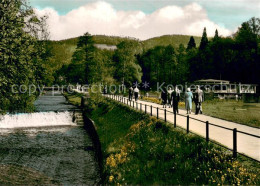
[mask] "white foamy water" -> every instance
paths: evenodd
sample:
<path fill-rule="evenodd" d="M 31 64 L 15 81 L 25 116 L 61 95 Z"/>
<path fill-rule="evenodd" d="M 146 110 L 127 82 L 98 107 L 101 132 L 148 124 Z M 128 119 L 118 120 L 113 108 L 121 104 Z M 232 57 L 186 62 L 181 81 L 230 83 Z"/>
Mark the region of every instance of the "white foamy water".
<path fill-rule="evenodd" d="M 72 115 L 74 115 L 70 112 L 66 111 L 67 112 L 57 112 L 59 113 L 53 112 L 48 112 L 30 113 L 26 113 L 10 115 L 5 115 L 1 117 L 0 124 L 0 128 L 13 128 L 32 127 L 36 127 L 57 126 L 65 126 L 76 125 L 76 123 L 72 122 Z"/>

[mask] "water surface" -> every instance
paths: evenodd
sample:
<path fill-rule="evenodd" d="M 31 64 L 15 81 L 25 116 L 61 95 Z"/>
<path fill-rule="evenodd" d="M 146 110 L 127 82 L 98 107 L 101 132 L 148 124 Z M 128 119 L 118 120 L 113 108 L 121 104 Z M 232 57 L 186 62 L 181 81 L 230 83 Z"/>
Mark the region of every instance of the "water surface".
<path fill-rule="evenodd" d="M 13 164 L 20 165 L 34 169 L 57 181 L 62 184 L 69 185 L 91 185 L 99 183 L 100 179 L 100 173 L 98 163 L 95 157 L 95 151 L 93 143 L 90 137 L 84 128 L 72 122 L 72 111 L 75 107 L 68 104 L 65 98 L 58 92 L 53 95 L 49 92 L 38 98 L 35 104 L 37 113 L 25 114 L 18 114 L 14 116 L 5 116 L 7 120 L 0 121 L 0 164 Z M 8 127 L 1 127 L 1 121 L 3 126 L 3 121 L 5 121 L 5 125 L 11 125 Z"/>

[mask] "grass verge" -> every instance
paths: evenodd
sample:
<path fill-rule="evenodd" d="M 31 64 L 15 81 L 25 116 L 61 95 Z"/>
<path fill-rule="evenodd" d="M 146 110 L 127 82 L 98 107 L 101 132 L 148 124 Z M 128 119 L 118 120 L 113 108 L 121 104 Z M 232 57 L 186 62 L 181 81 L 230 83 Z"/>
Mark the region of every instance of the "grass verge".
<path fill-rule="evenodd" d="M 206 101 L 202 104 L 203 106 L 203 114 L 214 117 L 223 119 L 250 126 L 260 128 L 260 104 L 258 103 L 243 103 L 242 101 L 226 100 L 208 100 L 210 101 Z M 184 108 L 184 106 L 180 106 L 180 108 Z"/>
<path fill-rule="evenodd" d="M 260 184 L 259 176 L 260 164 L 248 160 L 236 159 L 232 159 L 232 153 L 210 143 L 206 143 L 205 140 L 192 134 L 187 135 L 182 129 L 175 129 L 170 125 L 162 122 L 153 117 L 151 117 L 114 101 L 99 97 L 92 97 L 88 105 L 88 115 L 95 123 L 98 135 L 99 135 L 103 153 L 104 172 L 106 176 L 105 182 L 112 184 L 194 184 L 208 184 L 212 185 L 223 184 Z"/>
<path fill-rule="evenodd" d="M 203 114 L 214 117 L 227 120 L 246 125 L 254 127 L 260 128 L 260 104 L 258 103 L 243 103 L 242 101 L 226 100 L 218 100 L 214 99 L 216 100 L 211 100 L 203 102 L 202 107 L 203 105 Z M 141 100 L 160 104 L 161 104 L 161 101 L 157 98 L 153 98 L 145 97 Z M 185 103 L 183 102 L 179 102 L 179 108 L 181 109 L 185 109 Z M 193 110 L 195 110 L 195 106 L 193 102 Z"/>

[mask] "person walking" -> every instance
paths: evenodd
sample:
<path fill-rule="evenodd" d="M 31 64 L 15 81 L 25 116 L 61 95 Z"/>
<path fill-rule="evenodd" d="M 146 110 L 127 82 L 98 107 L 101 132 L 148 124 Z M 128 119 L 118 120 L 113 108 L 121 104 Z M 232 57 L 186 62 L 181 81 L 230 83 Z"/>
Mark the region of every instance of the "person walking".
<path fill-rule="evenodd" d="M 164 87 L 161 93 L 161 97 L 163 106 L 163 108 L 166 108 L 167 100 L 167 89 L 165 88 Z"/>
<path fill-rule="evenodd" d="M 199 111 L 199 106 L 198 97 L 198 93 L 197 88 L 195 92 L 193 95 L 193 100 L 195 104 L 195 114 L 198 115 Z"/>
<path fill-rule="evenodd" d="M 171 88 L 170 86 L 167 92 L 168 105 L 170 109 L 172 106 L 172 99 L 171 95 L 173 91 Z"/>
<path fill-rule="evenodd" d="M 134 93 L 135 101 L 139 100 L 138 99 L 139 93 L 139 88 L 138 90 L 137 85 L 134 89 Z"/>
<path fill-rule="evenodd" d="M 133 88 L 131 86 L 129 89 L 129 101 L 132 101 L 133 93 Z"/>
<path fill-rule="evenodd" d="M 204 92 L 199 88 L 201 87 L 197 86 L 196 95 L 197 93 L 197 107 L 196 105 L 197 110 L 196 113 L 199 114 L 199 113 L 202 114 L 202 103 L 204 100 Z"/>
<path fill-rule="evenodd" d="M 190 88 L 189 87 L 185 93 L 185 107 L 187 111 L 187 114 L 191 114 L 192 105 L 192 101 L 193 95 Z"/>
<path fill-rule="evenodd" d="M 179 113 L 178 110 L 178 105 L 180 98 L 180 93 L 177 87 L 172 91 L 171 96 L 172 104 L 173 108 L 173 112 L 174 114 Z"/>

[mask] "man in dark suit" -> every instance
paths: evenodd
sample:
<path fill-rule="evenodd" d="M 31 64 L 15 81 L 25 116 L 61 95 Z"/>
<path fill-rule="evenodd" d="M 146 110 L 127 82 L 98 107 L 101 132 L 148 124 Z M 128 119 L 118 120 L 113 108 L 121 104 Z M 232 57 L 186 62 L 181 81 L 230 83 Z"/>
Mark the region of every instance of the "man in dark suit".
<path fill-rule="evenodd" d="M 129 101 L 132 101 L 133 93 L 133 88 L 131 86 L 129 89 Z"/>
<path fill-rule="evenodd" d="M 171 97 L 173 109 L 174 114 L 179 113 L 178 110 L 178 105 L 180 98 L 180 93 L 177 87 L 172 91 L 171 96 Z"/>

